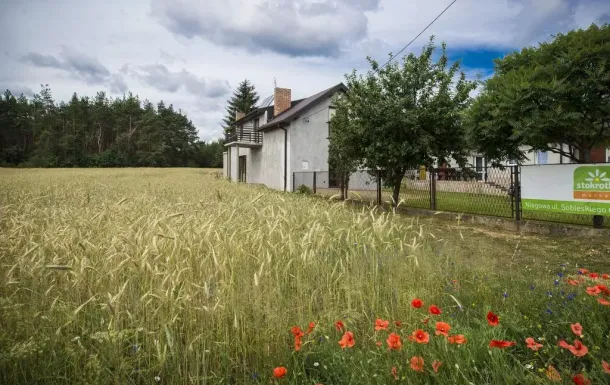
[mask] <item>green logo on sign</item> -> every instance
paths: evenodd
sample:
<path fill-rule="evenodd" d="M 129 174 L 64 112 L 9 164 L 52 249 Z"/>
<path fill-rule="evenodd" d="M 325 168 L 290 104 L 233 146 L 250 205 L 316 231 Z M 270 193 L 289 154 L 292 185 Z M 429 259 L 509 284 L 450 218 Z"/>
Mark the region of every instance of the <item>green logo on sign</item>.
<path fill-rule="evenodd" d="M 610 166 L 582 166 L 574 169 L 574 199 L 601 200 L 610 200 Z"/>

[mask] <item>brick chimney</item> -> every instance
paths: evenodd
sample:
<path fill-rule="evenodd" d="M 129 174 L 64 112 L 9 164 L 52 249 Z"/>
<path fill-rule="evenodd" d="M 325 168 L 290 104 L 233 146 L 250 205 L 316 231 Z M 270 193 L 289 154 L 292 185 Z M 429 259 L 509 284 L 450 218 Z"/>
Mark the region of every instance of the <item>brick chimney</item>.
<path fill-rule="evenodd" d="M 235 119 L 236 121 L 244 117 L 245 115 L 245 113 L 240 111 L 236 110 L 235 115 Z"/>
<path fill-rule="evenodd" d="M 274 88 L 274 116 L 277 116 L 291 107 L 291 89 L 281 88 Z"/>

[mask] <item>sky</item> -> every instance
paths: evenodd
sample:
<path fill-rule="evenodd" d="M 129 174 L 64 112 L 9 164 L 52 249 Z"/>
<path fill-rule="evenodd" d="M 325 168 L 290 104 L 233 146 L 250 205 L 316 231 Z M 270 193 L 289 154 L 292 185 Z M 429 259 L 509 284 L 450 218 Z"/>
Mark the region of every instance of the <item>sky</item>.
<path fill-rule="evenodd" d="M 0 0 L 0 89 L 30 96 L 40 91 L 40 84 L 49 84 L 55 101 L 68 100 L 73 94 L 93 96 L 101 90 L 116 98 L 130 92 L 155 103 L 162 100 L 187 114 L 197 128 L 201 139 L 208 141 L 222 136 L 221 122 L 227 100 L 240 81 L 248 79 L 253 83 L 262 99 L 272 94 L 274 85 L 291 89 L 293 99 L 307 97 L 343 81 L 345 74 L 355 69 L 360 72 L 367 71 L 367 55 L 385 64 L 390 52 L 398 52 L 447 6 L 450 0 L 106 0 Z M 450 59 L 462 61 L 462 68 L 469 78 L 485 78 L 493 75 L 493 60 L 515 50 L 552 39 L 552 35 L 597 23 L 610 22 L 610 0 L 458 0 L 435 24 L 404 52 L 418 53 L 431 35 L 435 35 L 437 42 L 446 42 Z"/>

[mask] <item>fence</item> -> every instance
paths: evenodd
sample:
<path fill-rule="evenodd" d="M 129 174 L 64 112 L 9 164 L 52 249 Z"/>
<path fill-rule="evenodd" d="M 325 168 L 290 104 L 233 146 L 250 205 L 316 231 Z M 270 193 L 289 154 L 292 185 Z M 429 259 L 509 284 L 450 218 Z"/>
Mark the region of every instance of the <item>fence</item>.
<path fill-rule="evenodd" d="M 584 225 L 593 225 L 593 215 L 556 213 L 524 210 L 521 205 L 520 192 L 520 168 L 516 166 L 500 167 L 439 168 L 408 170 L 403 178 L 397 204 L 398 208 L 405 207 L 513 218 L 517 220 L 526 219 Z M 325 171 L 293 172 L 293 191 L 306 187 L 315 194 L 347 200 L 370 202 L 380 205 L 393 205 L 392 187 L 381 178 L 380 173 L 369 170 L 360 170 L 352 173 Z M 610 216 L 605 216 L 604 227 L 610 227 Z"/>

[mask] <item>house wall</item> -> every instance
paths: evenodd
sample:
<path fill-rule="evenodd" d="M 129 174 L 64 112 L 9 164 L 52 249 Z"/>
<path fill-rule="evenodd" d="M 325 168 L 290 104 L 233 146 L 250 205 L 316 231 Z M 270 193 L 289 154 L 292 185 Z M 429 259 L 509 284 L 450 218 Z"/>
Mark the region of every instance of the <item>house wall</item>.
<path fill-rule="evenodd" d="M 304 171 L 327 171 L 329 168 L 328 162 L 329 134 L 329 107 L 332 101 L 330 97 L 313 105 L 298 118 L 290 123 L 289 132 L 290 136 L 289 141 L 290 160 L 289 165 L 290 188 L 292 188 L 292 173 Z"/>
<path fill-rule="evenodd" d="M 242 154 L 240 153 L 244 150 L 235 146 L 231 146 L 229 152 L 229 163 L 230 167 L 229 174 L 231 181 L 238 181 L 238 156 Z"/>
<path fill-rule="evenodd" d="M 261 183 L 260 178 L 261 180 L 260 174 L 262 158 L 262 147 L 249 149 L 247 156 L 246 167 L 246 175 L 247 183 Z"/>
<path fill-rule="evenodd" d="M 258 179 L 255 183 L 262 183 L 271 188 L 280 190 L 284 190 L 284 131 L 281 129 L 274 129 L 263 133 L 263 145 L 259 154 L 256 155 L 256 159 L 260 159 L 260 165 L 258 175 Z M 287 175 L 288 181 L 286 188 L 291 189 L 291 175 L 289 172 Z M 288 154 L 288 164 L 290 164 L 290 151 Z M 290 132 L 287 134 L 290 136 Z"/>
<path fill-rule="evenodd" d="M 224 152 L 223 153 L 223 176 L 227 177 L 228 175 L 228 152 L 226 151 Z"/>

